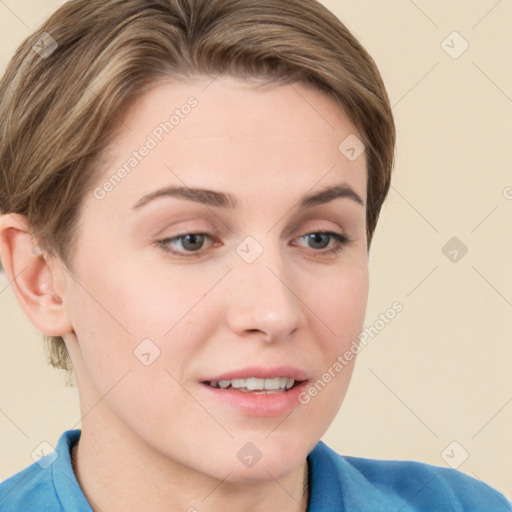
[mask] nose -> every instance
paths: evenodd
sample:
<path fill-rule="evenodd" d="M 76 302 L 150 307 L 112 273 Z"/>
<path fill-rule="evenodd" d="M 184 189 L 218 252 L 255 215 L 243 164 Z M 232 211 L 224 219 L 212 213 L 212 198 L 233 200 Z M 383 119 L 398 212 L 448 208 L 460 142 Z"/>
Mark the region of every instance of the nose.
<path fill-rule="evenodd" d="M 227 306 L 227 320 L 230 328 L 237 336 L 247 338 L 260 339 L 268 343 L 287 340 L 306 323 L 306 317 L 304 311 L 304 298 L 300 298 L 300 283 L 293 274 L 293 267 L 283 257 L 278 250 L 270 251 L 267 247 L 256 261 L 249 263 L 240 258 L 235 264 L 235 268 L 230 273 L 229 289 Z"/>

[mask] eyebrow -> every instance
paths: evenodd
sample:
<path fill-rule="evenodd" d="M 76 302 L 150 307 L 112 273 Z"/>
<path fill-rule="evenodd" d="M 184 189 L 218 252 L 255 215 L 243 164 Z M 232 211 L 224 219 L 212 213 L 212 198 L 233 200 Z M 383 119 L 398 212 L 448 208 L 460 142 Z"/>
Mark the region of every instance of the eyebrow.
<path fill-rule="evenodd" d="M 163 197 L 174 197 L 191 201 L 214 207 L 229 208 L 233 209 L 237 207 L 238 202 L 231 194 L 207 189 L 171 186 L 157 190 L 146 195 L 141 198 L 132 206 L 132 210 L 137 210 L 155 199 Z M 347 198 L 364 207 L 364 203 L 360 196 L 347 184 L 342 183 L 325 189 L 318 192 L 307 194 L 300 199 L 297 207 L 301 209 L 319 205 L 326 203 L 338 198 Z"/>

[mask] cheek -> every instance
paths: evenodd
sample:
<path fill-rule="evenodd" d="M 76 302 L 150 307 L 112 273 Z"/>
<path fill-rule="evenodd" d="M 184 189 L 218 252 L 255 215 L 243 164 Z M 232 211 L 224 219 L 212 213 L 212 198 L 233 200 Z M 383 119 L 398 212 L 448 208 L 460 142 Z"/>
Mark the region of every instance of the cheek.
<path fill-rule="evenodd" d="M 143 432 L 149 423 L 154 428 L 161 423 L 169 424 L 171 410 L 175 419 L 179 416 L 175 411 L 189 411 L 188 395 L 183 393 L 180 384 L 184 379 L 184 370 L 194 354 L 193 339 L 200 339 L 192 322 L 183 316 L 187 305 L 174 294 L 166 294 L 167 302 L 154 300 L 157 294 L 146 287 L 143 296 L 133 292 L 133 282 L 123 290 L 118 288 L 119 294 L 117 301 L 111 293 L 112 280 L 104 282 L 102 295 L 91 296 L 88 292 L 77 290 L 75 297 L 76 305 L 73 323 L 80 346 L 80 366 L 87 392 L 93 397 L 88 406 L 92 408 L 100 397 L 103 405 L 126 423 Z"/>
<path fill-rule="evenodd" d="M 341 266 L 339 271 L 331 272 L 328 277 L 322 280 L 323 286 L 319 288 L 318 284 L 311 288 L 314 292 L 310 298 L 311 304 L 315 304 L 313 310 L 329 329 L 332 335 L 328 338 L 331 342 L 331 350 L 336 349 L 341 350 L 345 344 L 350 342 L 362 329 L 366 310 L 369 284 L 368 279 L 368 268 L 366 263 L 359 261 Z"/>
<path fill-rule="evenodd" d="M 72 316 L 73 327 L 79 343 L 81 359 L 86 371 L 90 376 L 94 376 L 99 391 L 104 392 L 111 384 L 110 379 L 114 380 L 119 377 L 122 372 L 127 370 L 126 364 L 128 348 L 132 341 L 132 337 L 124 323 L 124 319 L 110 301 L 106 300 L 104 295 L 99 295 L 89 288 L 86 292 L 83 288 L 78 288 L 73 295 L 74 302 Z"/>
<path fill-rule="evenodd" d="M 315 378 L 303 395 L 301 401 L 304 405 L 305 414 L 314 416 L 315 434 L 323 435 L 334 419 L 343 401 L 349 386 L 357 355 L 354 343 L 363 328 L 368 292 L 368 273 L 366 264 L 346 265 L 339 273 L 333 273 L 322 290 L 318 289 L 318 285 L 314 287 L 315 293 L 309 297 L 314 305 L 311 322 L 315 327 L 316 348 L 320 355 L 319 364 Z"/>
<path fill-rule="evenodd" d="M 74 286 L 70 308 L 74 328 L 80 344 L 84 364 L 99 391 L 103 391 L 126 371 L 137 372 L 144 368 L 143 381 L 149 376 L 158 367 L 180 374 L 180 364 L 193 356 L 196 345 L 200 343 L 202 324 L 197 321 L 198 313 L 206 303 L 212 305 L 205 295 L 211 285 L 207 277 L 187 274 L 186 280 L 175 271 L 172 276 L 164 276 L 147 268 L 139 268 L 135 265 L 128 269 L 120 262 L 116 269 L 111 265 L 97 265 L 94 273 L 89 269 L 83 269 L 79 279 L 83 286 Z"/>
<path fill-rule="evenodd" d="M 349 384 L 357 354 L 355 348 L 357 341 L 357 337 L 363 329 L 366 310 L 369 284 L 368 279 L 368 267 L 364 261 L 360 260 L 341 268 L 340 272 L 331 274 L 331 279 L 325 280 L 326 284 L 322 292 L 315 287 L 315 296 L 310 298 L 315 305 L 314 312 L 318 317 L 314 323 L 317 327 L 318 348 L 321 353 L 321 365 L 318 369 L 317 377 L 320 381 L 317 387 L 318 393 L 315 397 L 316 406 L 326 414 L 325 422 L 331 421 L 342 402 Z M 348 358 L 344 356 L 349 351 Z"/>

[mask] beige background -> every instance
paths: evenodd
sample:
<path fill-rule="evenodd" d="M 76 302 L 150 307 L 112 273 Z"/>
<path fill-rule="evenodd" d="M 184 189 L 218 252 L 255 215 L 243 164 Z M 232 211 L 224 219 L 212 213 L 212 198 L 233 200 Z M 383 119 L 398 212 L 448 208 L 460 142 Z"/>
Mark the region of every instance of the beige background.
<path fill-rule="evenodd" d="M 373 55 L 388 87 L 398 128 L 397 160 L 392 188 L 382 215 L 370 257 L 371 287 L 365 326 L 370 326 L 397 300 L 405 308 L 361 351 L 351 387 L 339 415 L 323 439 L 340 453 L 366 457 L 418 460 L 441 466 L 452 464 L 465 473 L 485 481 L 512 498 L 512 373 L 511 369 L 512 295 L 512 184 L 511 161 L 512 123 L 512 69 L 510 62 L 512 43 L 512 0 L 447 0 L 324 0 Z M 4 276 L 0 277 L 0 340 L 1 344 L 0 411 L 0 480 L 32 463 L 31 453 L 44 440 L 54 445 L 63 430 L 81 426 L 76 388 L 65 387 L 63 375 L 47 366 L 39 332 L 28 322 Z M 0 65 L 2 69 L 22 39 L 63 2 L 54 1 L 0 0 Z M 467 246 L 469 252 L 453 263 L 441 249 L 454 236 Z M 457 58 L 451 58 L 464 47 L 464 39 L 470 46 Z"/>

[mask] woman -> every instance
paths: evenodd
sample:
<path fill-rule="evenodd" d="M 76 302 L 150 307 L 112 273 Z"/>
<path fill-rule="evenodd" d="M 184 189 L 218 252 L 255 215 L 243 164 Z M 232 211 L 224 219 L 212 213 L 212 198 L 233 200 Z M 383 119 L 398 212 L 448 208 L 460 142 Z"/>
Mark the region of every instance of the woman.
<path fill-rule="evenodd" d="M 342 457 L 319 441 L 344 401 L 355 358 L 336 369 L 339 354 L 347 353 L 362 328 L 368 293 L 368 254 L 379 213 L 389 188 L 396 132 L 386 91 L 373 60 L 335 16 L 313 0 L 80 0 L 66 3 L 17 51 L 0 85 L 1 144 L 0 255 L 16 296 L 31 321 L 49 337 L 54 366 L 72 369 L 77 379 L 83 429 L 64 432 L 54 453 L 0 484 L 0 510 L 161 511 L 270 510 L 282 511 L 387 510 L 511 510 L 504 497 L 485 484 L 456 471 L 418 463 Z"/>

